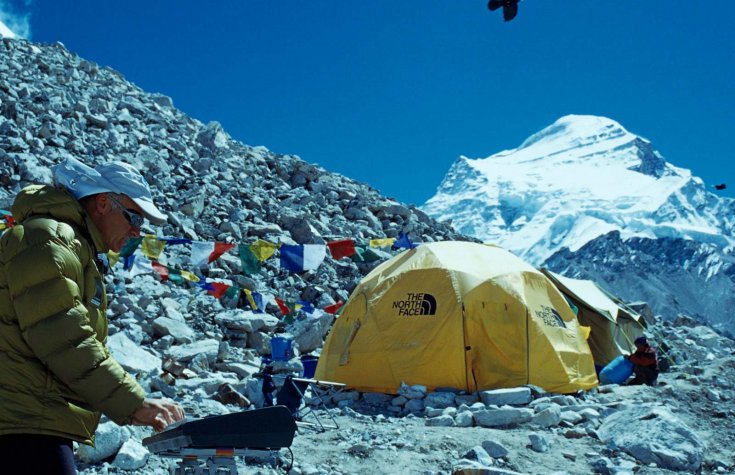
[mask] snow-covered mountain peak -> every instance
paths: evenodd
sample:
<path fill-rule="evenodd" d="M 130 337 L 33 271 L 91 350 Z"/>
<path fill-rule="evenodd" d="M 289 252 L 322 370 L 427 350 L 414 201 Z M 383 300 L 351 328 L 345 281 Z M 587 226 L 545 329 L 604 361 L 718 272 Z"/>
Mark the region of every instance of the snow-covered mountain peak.
<path fill-rule="evenodd" d="M 427 213 L 441 220 L 451 220 L 457 230 L 484 240 L 497 243 L 538 264 L 560 249 L 567 247 L 574 251 L 598 236 L 617 229 L 623 237 L 681 237 L 724 246 L 732 244 L 731 231 L 735 222 L 733 200 L 722 199 L 706 191 L 703 182 L 689 171 L 669 164 L 648 140 L 627 131 L 622 125 L 608 118 L 585 115 L 567 115 L 525 140 L 519 147 L 479 159 L 462 157 L 454 163 L 436 193 L 423 207 Z"/>
<path fill-rule="evenodd" d="M 617 122 L 609 118 L 589 115 L 567 115 L 559 119 L 551 125 L 532 135 L 522 143 L 518 149 L 529 149 L 534 153 L 542 153 L 549 150 L 556 151 L 582 146 L 593 143 L 623 138 L 629 140 L 636 138 Z"/>

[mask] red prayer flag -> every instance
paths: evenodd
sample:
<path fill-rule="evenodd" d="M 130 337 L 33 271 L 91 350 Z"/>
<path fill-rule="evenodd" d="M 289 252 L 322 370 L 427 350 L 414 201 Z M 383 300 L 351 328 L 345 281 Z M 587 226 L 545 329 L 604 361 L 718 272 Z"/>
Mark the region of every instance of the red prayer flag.
<path fill-rule="evenodd" d="M 325 312 L 333 315 L 337 313 L 342 306 L 343 306 L 344 302 L 340 300 L 334 304 L 324 307 L 323 309 Z"/>
<path fill-rule="evenodd" d="M 221 298 L 230 287 L 229 285 L 219 282 L 211 282 L 207 284 L 211 286 L 215 289 L 213 290 L 208 290 L 207 292 L 217 298 Z"/>
<path fill-rule="evenodd" d="M 214 251 L 210 255 L 208 259 L 208 263 L 212 263 L 214 261 L 220 256 L 229 250 L 235 247 L 235 244 L 231 244 L 220 242 L 214 242 Z"/>
<path fill-rule="evenodd" d="M 169 271 L 167 267 L 154 260 L 153 262 L 152 260 L 152 266 L 153 270 L 157 272 L 161 277 L 161 281 L 164 282 L 168 281 L 169 275 Z"/>
<path fill-rule="evenodd" d="M 354 240 L 349 238 L 340 240 L 328 242 L 327 245 L 329 249 L 332 256 L 335 260 L 354 255 L 356 252 L 355 244 Z"/>
<path fill-rule="evenodd" d="M 276 303 L 278 306 L 283 315 L 287 315 L 291 313 L 291 312 L 288 307 L 283 300 L 280 299 L 276 297 L 275 299 Z"/>

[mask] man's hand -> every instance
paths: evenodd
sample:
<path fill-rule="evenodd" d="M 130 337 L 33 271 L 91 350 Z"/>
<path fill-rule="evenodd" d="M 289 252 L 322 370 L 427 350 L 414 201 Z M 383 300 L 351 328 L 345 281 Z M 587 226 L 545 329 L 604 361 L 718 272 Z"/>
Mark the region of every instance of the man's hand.
<path fill-rule="evenodd" d="M 135 412 L 132 425 L 151 426 L 155 431 L 160 431 L 166 428 L 170 424 L 184 419 L 184 412 L 180 405 L 168 399 L 145 399 L 141 407 Z"/>

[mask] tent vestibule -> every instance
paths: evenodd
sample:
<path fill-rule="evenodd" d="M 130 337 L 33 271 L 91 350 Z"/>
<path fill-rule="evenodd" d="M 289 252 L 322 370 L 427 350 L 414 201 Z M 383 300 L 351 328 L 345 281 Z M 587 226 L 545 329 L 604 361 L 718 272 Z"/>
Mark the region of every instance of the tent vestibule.
<path fill-rule="evenodd" d="M 645 319 L 640 315 L 628 307 L 624 308 L 610 298 L 608 293 L 591 280 L 574 279 L 557 274 L 546 269 L 541 270 L 578 309 L 578 318 L 580 323 L 591 328 L 590 336 L 588 341 L 596 364 L 603 367 L 618 356 L 622 354 L 629 354 L 635 350 L 634 341 L 637 337 L 642 336 L 645 328 Z"/>

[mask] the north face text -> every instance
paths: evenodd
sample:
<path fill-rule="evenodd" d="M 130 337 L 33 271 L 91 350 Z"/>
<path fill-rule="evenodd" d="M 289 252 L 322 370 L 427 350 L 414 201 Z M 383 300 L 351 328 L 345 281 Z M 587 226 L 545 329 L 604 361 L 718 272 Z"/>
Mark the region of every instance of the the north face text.
<path fill-rule="evenodd" d="M 436 315 L 436 299 L 431 294 L 419 293 L 408 293 L 406 299 L 393 302 L 393 309 L 398 309 L 398 316 L 409 316 L 432 315 Z"/>

